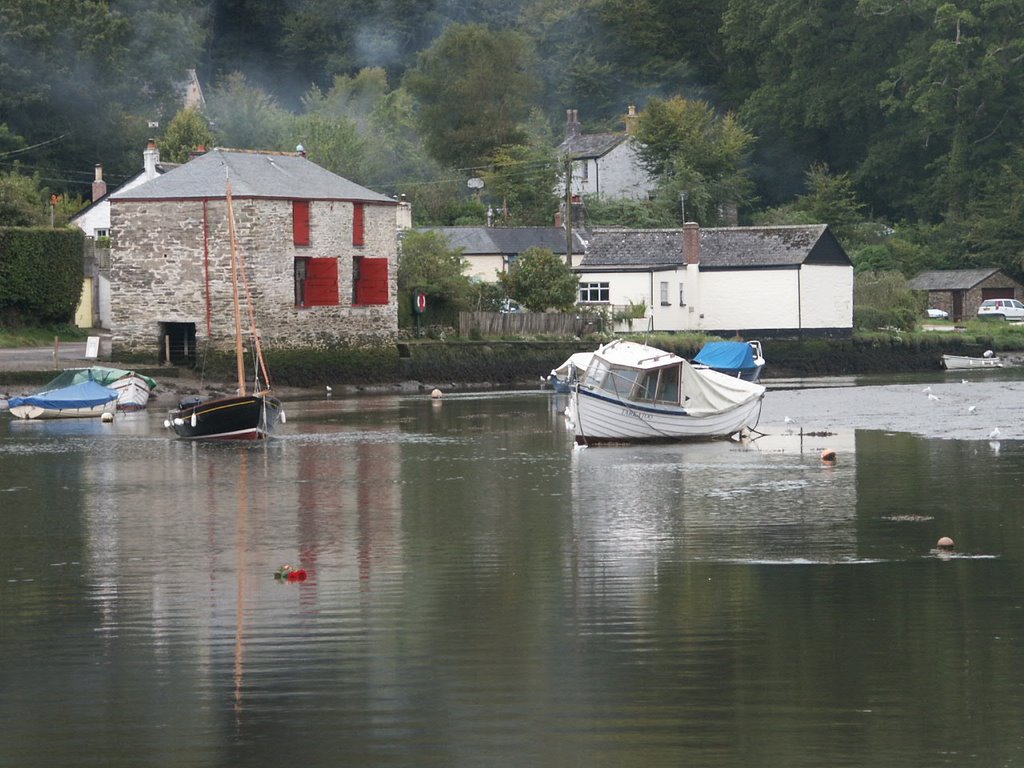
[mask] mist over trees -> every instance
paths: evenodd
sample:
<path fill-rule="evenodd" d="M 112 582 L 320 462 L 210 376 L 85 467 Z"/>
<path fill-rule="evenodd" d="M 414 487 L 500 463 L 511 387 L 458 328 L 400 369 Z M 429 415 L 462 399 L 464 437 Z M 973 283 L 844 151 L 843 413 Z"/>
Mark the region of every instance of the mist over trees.
<path fill-rule="evenodd" d="M 552 154 L 568 108 L 578 109 L 585 133 L 622 129 L 627 105 L 637 105 L 646 163 L 659 182 L 655 200 L 642 203 L 589 202 L 596 219 L 609 223 L 677 225 L 681 192 L 688 194 L 687 215 L 708 226 L 721 222 L 723 206 L 736 206 L 741 223 L 819 221 L 835 224 L 860 269 L 997 265 L 1024 279 L 1023 171 L 1024 167 L 1024 5 L 1017 0 L 860 0 L 844 3 L 777 0 L 319 0 L 6 0 L 0 7 L 0 173 L 30 176 L 32 185 L 9 183 L 4 189 L 88 196 L 94 163 L 102 163 L 111 187 L 139 172 L 145 140 L 153 135 L 177 159 L 204 138 L 226 146 L 290 150 L 303 143 L 313 161 L 367 186 L 412 200 L 418 223 L 484 223 L 489 205 L 499 224 L 550 224 L 556 202 L 544 187 L 560 170 Z M 187 70 L 197 69 L 207 100 L 201 115 L 180 114 Z M 483 195 L 465 186 L 471 176 L 485 179 Z"/>

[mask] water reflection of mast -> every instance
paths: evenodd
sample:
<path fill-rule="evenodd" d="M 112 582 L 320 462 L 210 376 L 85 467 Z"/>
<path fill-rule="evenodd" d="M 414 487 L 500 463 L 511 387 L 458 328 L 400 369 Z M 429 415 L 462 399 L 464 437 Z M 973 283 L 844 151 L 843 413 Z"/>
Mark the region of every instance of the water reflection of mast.
<path fill-rule="evenodd" d="M 242 693 L 244 678 L 244 588 L 248 515 L 247 504 L 247 452 L 243 451 L 239 454 L 240 462 L 237 486 L 238 494 L 238 510 L 236 516 L 236 562 L 237 576 L 235 654 L 234 677 L 235 686 L 234 697 L 234 706 L 237 720 L 242 708 Z"/>

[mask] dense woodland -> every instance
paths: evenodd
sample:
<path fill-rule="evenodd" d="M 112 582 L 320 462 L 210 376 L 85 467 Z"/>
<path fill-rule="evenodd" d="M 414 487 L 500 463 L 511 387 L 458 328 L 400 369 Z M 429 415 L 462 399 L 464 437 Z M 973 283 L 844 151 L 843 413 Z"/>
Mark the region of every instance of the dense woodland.
<path fill-rule="evenodd" d="M 679 226 L 681 193 L 687 194 L 686 217 L 709 227 L 723 222 L 723 211 L 738 208 L 740 223 L 829 222 L 863 271 L 997 265 L 1024 280 L 1024 2 L 1012 0 L 480 0 L 6 0 L 0 7 L 0 224 L 49 223 L 51 194 L 59 194 L 58 219 L 87 201 L 94 164 L 101 163 L 112 187 L 139 171 L 145 140 L 155 134 L 165 160 L 182 160 L 197 143 L 292 151 L 300 142 L 315 162 L 371 188 L 412 199 L 417 224 L 484 223 L 490 205 L 502 224 L 550 223 L 558 203 L 552 192 L 565 167 L 555 153 L 568 107 L 578 110 L 584 131 L 622 130 L 627 105 L 637 105 L 645 163 L 658 176 L 658 194 L 642 205 L 587 201 L 591 221 L 636 226 Z M 202 112 L 182 110 L 182 88 L 188 69 L 197 69 L 207 102 Z M 472 176 L 486 181 L 479 195 L 465 185 Z"/>

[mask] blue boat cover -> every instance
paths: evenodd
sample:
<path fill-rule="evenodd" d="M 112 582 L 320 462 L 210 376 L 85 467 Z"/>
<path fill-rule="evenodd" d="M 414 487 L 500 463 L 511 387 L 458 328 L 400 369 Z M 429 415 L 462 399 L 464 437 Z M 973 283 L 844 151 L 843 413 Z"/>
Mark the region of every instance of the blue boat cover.
<path fill-rule="evenodd" d="M 693 362 L 705 365 L 710 368 L 740 371 L 752 370 L 757 368 L 751 345 L 745 342 L 736 342 L 725 341 L 721 342 L 708 342 L 693 359 Z"/>
<path fill-rule="evenodd" d="M 23 405 L 30 405 L 53 410 L 95 407 L 117 399 L 117 392 L 92 380 L 88 380 L 77 384 L 59 389 L 39 393 L 24 397 L 14 397 L 9 400 L 9 407 L 15 407 Z"/>

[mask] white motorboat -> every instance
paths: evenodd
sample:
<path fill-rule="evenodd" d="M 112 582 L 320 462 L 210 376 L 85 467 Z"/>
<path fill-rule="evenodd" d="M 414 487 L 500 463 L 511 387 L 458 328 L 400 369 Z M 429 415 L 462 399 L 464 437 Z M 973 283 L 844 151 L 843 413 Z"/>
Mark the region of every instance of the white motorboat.
<path fill-rule="evenodd" d="M 572 393 L 571 411 L 576 443 L 581 444 L 703 440 L 729 437 L 757 425 L 765 390 L 764 386 L 706 368 L 696 368 L 679 356 L 644 344 L 617 339 L 596 350 L 585 373 Z"/>
<path fill-rule="evenodd" d="M 573 354 L 557 368 L 552 369 L 548 377 L 548 381 L 556 392 L 567 394 L 588 366 L 593 355 L 592 351 Z"/>
<path fill-rule="evenodd" d="M 1001 359 L 988 351 L 984 357 L 976 357 L 953 355 L 942 355 L 942 366 L 948 370 L 956 370 L 978 368 L 992 368 L 1003 367 L 1004 364 Z"/>

